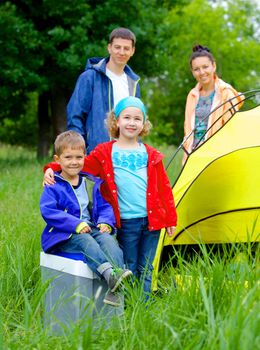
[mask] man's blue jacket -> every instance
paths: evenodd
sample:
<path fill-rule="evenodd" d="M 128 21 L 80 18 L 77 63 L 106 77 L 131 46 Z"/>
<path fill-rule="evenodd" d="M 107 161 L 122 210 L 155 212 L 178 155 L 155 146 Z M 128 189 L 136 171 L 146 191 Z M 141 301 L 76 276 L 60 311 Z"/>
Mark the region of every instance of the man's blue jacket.
<path fill-rule="evenodd" d="M 69 130 L 73 130 L 78 132 L 85 138 L 88 153 L 95 148 L 97 144 L 109 141 L 109 136 L 108 131 L 105 125 L 105 121 L 107 114 L 114 106 L 112 82 L 106 75 L 106 65 L 110 57 L 104 58 L 96 57 L 88 60 L 86 70 L 79 76 L 73 93 L 67 107 L 67 126 Z M 134 73 L 128 65 L 126 65 L 124 70 L 127 76 L 130 96 L 140 97 L 139 77 Z"/>
<path fill-rule="evenodd" d="M 41 241 L 43 250 L 47 252 L 59 243 L 63 242 L 69 239 L 72 234 L 77 234 L 76 231 L 77 226 L 82 222 L 85 222 L 81 218 L 81 208 L 78 199 L 72 186 L 69 182 L 64 179 L 57 173 L 54 174 L 56 183 L 53 185 L 45 186 L 40 201 L 40 209 L 43 218 L 47 224 L 43 232 Z M 102 196 L 100 190 L 100 186 L 103 180 L 86 173 L 82 173 L 80 174 L 87 177 L 87 185 L 88 193 L 90 193 L 91 181 L 93 186 L 92 197 L 88 199 L 92 202 L 92 208 L 90 208 L 91 218 L 94 225 L 102 223 L 109 224 L 113 229 L 115 224 L 115 219 L 112 207 L 105 200 Z"/>

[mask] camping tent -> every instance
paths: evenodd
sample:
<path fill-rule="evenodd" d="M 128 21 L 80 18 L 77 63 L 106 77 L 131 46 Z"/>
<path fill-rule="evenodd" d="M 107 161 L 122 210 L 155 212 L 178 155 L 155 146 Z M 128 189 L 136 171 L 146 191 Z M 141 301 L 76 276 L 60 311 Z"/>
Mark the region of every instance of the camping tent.
<path fill-rule="evenodd" d="M 155 271 L 158 271 L 161 253 L 164 246 L 204 243 L 252 242 L 260 240 L 260 105 L 252 109 L 234 113 L 225 125 L 192 152 L 188 157 L 182 170 L 173 187 L 173 191 L 178 217 L 178 223 L 174 237 L 169 237 L 165 234 L 165 230 L 162 230 L 154 263 Z"/>

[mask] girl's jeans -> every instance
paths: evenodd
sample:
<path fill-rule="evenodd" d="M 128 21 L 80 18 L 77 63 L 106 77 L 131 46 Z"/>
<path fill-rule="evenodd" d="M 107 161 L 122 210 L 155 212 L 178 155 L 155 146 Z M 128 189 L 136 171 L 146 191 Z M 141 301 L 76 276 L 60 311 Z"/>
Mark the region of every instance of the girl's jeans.
<path fill-rule="evenodd" d="M 153 231 L 149 231 L 148 226 L 148 219 L 146 216 L 145 218 L 121 219 L 121 227 L 122 228 L 118 229 L 117 236 L 120 246 L 123 250 L 126 267 L 132 271 L 134 275 L 144 283 L 144 292 L 149 294 L 151 290 L 152 274 L 153 268 L 152 263 L 154 259 L 158 242 L 159 240 L 160 230 Z"/>
<path fill-rule="evenodd" d="M 118 244 L 115 237 L 107 233 L 101 233 L 94 225 L 90 225 L 92 230 L 90 233 L 76 234 L 72 234 L 70 238 L 64 243 L 61 243 L 57 248 L 58 251 L 70 253 L 80 253 L 84 254 L 87 263 L 92 270 L 100 276 L 104 270 L 110 267 L 115 267 L 124 268 L 123 253 Z"/>

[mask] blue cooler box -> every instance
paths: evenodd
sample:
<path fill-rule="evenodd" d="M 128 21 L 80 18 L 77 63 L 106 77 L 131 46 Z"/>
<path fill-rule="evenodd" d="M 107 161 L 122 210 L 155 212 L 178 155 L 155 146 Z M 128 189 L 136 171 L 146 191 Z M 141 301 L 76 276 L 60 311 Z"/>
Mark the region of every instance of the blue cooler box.
<path fill-rule="evenodd" d="M 76 260 L 56 255 L 48 254 L 41 252 L 40 257 L 41 274 L 43 283 L 48 281 L 48 288 L 46 292 L 45 303 L 44 308 L 45 314 L 44 318 L 45 326 L 49 326 L 52 333 L 59 333 L 70 327 L 78 321 L 83 320 L 82 325 L 90 321 L 96 323 L 98 321 L 107 323 L 113 316 L 118 316 L 123 314 L 124 306 L 123 294 L 121 297 L 121 305 L 117 307 L 104 304 L 103 300 L 108 289 L 106 281 L 101 279 L 89 268 L 87 264 L 80 260 Z"/>

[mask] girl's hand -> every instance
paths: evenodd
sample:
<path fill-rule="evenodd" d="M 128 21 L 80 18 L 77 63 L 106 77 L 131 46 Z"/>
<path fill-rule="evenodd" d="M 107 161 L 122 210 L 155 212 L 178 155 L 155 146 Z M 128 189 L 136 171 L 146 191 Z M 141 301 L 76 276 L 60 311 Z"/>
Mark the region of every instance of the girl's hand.
<path fill-rule="evenodd" d="M 43 185 L 52 185 L 56 183 L 56 181 L 54 179 L 54 171 L 50 168 L 48 168 L 44 174 Z"/>
<path fill-rule="evenodd" d="M 174 234 L 176 227 L 174 226 L 170 226 L 172 227 L 167 227 L 166 230 L 169 237 L 172 237 Z"/>
<path fill-rule="evenodd" d="M 84 227 L 80 230 L 80 232 L 78 233 L 82 234 L 91 232 L 91 229 L 89 225 L 88 225 Z"/>
<path fill-rule="evenodd" d="M 112 231 L 112 230 L 111 226 L 107 224 L 101 223 L 102 224 L 98 224 L 97 226 L 99 229 L 101 234 L 102 233 L 111 233 Z"/>

